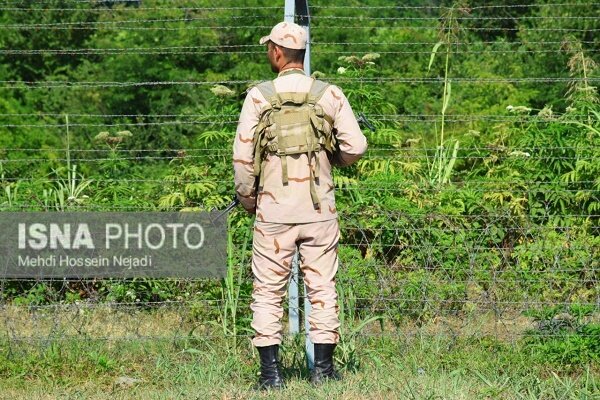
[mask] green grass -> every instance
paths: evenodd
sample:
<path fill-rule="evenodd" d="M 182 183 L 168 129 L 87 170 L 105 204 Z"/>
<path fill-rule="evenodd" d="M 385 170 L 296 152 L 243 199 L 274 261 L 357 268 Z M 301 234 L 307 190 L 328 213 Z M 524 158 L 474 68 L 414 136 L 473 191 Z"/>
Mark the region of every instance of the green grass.
<path fill-rule="evenodd" d="M 247 338 L 240 340 L 237 355 L 230 351 L 226 339 L 167 340 L 61 341 L 41 343 L 0 342 L 0 399 L 206 399 L 210 398 L 229 399 L 263 398 L 276 399 L 561 399 L 598 399 L 600 391 L 600 366 L 593 363 L 565 366 L 547 364 L 530 349 L 515 343 L 505 343 L 488 336 L 469 339 L 421 333 L 417 331 L 410 335 L 363 336 L 356 339 L 358 369 L 354 371 L 343 370 L 344 380 L 316 388 L 308 384 L 300 337 L 286 340 L 282 354 L 289 387 L 278 393 L 264 393 L 253 390 L 258 374 L 258 357 Z M 115 380 L 124 376 L 139 380 L 129 387 L 115 384 Z"/>

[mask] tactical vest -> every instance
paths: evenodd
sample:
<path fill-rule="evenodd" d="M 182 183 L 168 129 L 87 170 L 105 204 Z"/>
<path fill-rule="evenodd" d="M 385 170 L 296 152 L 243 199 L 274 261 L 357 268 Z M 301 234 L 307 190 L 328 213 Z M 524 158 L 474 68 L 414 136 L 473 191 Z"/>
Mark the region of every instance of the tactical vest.
<path fill-rule="evenodd" d="M 297 154 L 306 153 L 308 157 L 310 176 L 310 193 L 313 204 L 316 209 L 320 209 L 320 202 L 316 192 L 315 182 L 319 177 L 320 166 L 318 153 L 322 150 L 326 150 L 332 154 L 336 146 L 335 137 L 332 133 L 333 121 L 317 103 L 325 92 L 329 85 L 322 81 L 314 80 L 308 93 L 289 92 L 277 93 L 273 82 L 269 81 L 259 84 L 257 87 L 269 104 L 264 107 L 261 111 L 258 124 L 253 138 L 254 152 L 254 176 L 258 178 L 260 188 L 264 183 L 264 170 L 267 154 L 274 154 L 281 158 L 282 174 L 282 185 L 288 185 L 287 156 Z M 310 167 L 313 156 L 315 160 L 315 169 Z M 327 121 L 328 125 L 323 122 Z"/>

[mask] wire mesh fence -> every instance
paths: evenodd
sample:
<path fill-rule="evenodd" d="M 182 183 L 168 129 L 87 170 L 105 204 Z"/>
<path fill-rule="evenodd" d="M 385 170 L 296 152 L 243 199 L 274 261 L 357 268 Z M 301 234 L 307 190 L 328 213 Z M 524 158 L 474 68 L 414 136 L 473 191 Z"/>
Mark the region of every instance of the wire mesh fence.
<path fill-rule="evenodd" d="M 532 108 L 516 105 L 541 93 L 584 93 L 593 97 L 598 73 L 576 74 L 566 66 L 575 53 L 597 61 L 599 20 L 592 16 L 599 4 L 584 2 L 471 7 L 468 14 L 448 20 L 446 6 L 341 6 L 311 3 L 313 69 L 344 89 L 355 109 L 364 112 L 377 131 L 366 130 L 371 149 L 355 167 L 336 172 L 335 187 L 341 219 L 340 266 L 337 282 L 344 321 L 349 324 L 374 316 L 383 317 L 361 332 L 365 336 L 408 335 L 407 324 L 431 329 L 432 334 L 487 335 L 514 340 L 532 332 L 539 336 L 558 336 L 599 321 L 600 307 L 600 191 L 600 152 L 598 108 L 573 105 L 560 112 L 542 103 Z M 48 35 L 94 35 L 97 40 L 82 41 L 79 48 L 60 46 L 60 37 L 48 47 L 14 41 L 20 47 L 0 49 L 0 61 L 15 65 L 42 56 L 49 64 L 66 56 L 79 65 L 133 63 L 112 76 L 91 68 L 71 75 L 30 73 L 18 78 L 3 72 L 0 88 L 3 96 L 34 104 L 34 111 L 4 106 L 0 107 L 0 211 L 100 211 L 209 210 L 223 208 L 233 192 L 231 150 L 241 98 L 250 86 L 269 77 L 263 48 L 254 42 L 283 16 L 283 6 L 246 6 L 232 0 L 221 7 L 198 6 L 206 2 L 70 1 L 57 6 L 22 2 L 2 2 L 0 15 L 22 22 L 0 24 L 0 31 Z M 252 288 L 248 251 L 242 239 L 251 231 L 250 219 L 237 209 L 228 219 L 235 250 L 229 280 L 77 280 L 1 279 L 0 284 L 0 330 L 8 343 L 44 343 L 66 340 L 211 340 L 216 337 L 250 337 L 248 305 Z M 564 60 L 564 70 L 548 71 L 533 65 L 551 59 Z M 442 54 L 431 53 L 440 36 L 449 35 Z M 516 59 L 523 69 L 505 68 L 499 57 Z M 229 74 L 205 70 L 231 67 L 231 63 L 243 66 Z M 446 57 L 446 68 L 430 69 L 434 58 Z M 479 56 L 498 63 L 478 71 Z M 232 94 L 211 94 L 216 85 L 225 86 Z M 551 11 L 573 9 L 574 16 L 555 15 Z M 499 104 L 488 104 L 490 91 L 498 94 Z M 126 40 L 127 35 L 142 35 L 139 44 Z M 499 7 L 513 15 L 488 15 Z M 460 28 L 460 36 L 446 26 L 449 21 Z M 580 48 L 572 54 L 567 44 L 577 42 Z M 361 41 L 347 31 L 364 31 Z M 521 13 L 530 9 L 541 10 L 539 16 Z M 452 82 L 451 108 L 445 108 Z M 165 36 L 160 40 L 150 37 L 156 31 Z M 580 330 L 582 338 L 595 333 Z"/>

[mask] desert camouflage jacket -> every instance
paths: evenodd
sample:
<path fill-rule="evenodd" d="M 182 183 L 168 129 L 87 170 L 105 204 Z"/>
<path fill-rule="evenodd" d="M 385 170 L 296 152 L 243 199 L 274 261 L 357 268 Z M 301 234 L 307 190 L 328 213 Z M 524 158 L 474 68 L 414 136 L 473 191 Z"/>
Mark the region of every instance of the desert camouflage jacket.
<path fill-rule="evenodd" d="M 264 168 L 264 185 L 255 194 L 254 157 L 253 137 L 259 120 L 261 110 L 267 105 L 267 101 L 256 87 L 252 88 L 246 96 L 240 116 L 233 148 L 233 162 L 236 195 L 246 210 L 255 211 L 257 220 L 265 222 L 292 223 L 318 222 L 337 218 L 334 193 L 335 189 L 331 172 L 331 165 L 347 166 L 360 159 L 367 149 L 367 141 L 360 128 L 350 105 L 342 90 L 335 85 L 331 85 L 318 102 L 333 120 L 333 129 L 339 144 L 339 151 L 330 159 L 324 150 L 318 154 L 320 167 L 319 178 L 316 182 L 317 194 L 320 200 L 320 208 L 314 208 L 310 193 L 310 168 L 315 168 L 314 161 L 309 164 L 307 154 L 287 155 L 288 185 L 283 185 L 281 161 L 278 156 L 271 154 L 267 156 Z M 304 75 L 303 71 L 295 69 L 282 72 L 274 81 L 277 92 L 298 92 L 305 93 L 310 90 L 313 79 Z"/>

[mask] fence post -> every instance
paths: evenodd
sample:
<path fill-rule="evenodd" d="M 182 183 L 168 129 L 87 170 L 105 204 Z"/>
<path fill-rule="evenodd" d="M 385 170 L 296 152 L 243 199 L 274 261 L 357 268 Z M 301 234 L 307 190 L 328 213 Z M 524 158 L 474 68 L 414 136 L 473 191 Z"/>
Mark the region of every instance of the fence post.
<path fill-rule="evenodd" d="M 295 12 L 298 19 L 298 24 L 305 28 L 307 33 L 307 40 L 304 64 L 304 71 L 309 77 L 311 73 L 310 40 L 310 21 L 308 4 L 308 0 L 296 0 L 296 5 Z M 304 316 L 305 338 L 305 346 L 307 361 L 307 366 L 309 370 L 313 370 L 314 360 L 314 345 L 309 336 L 310 325 L 309 324 L 308 318 L 311 312 L 311 304 L 308 298 L 306 284 L 303 285 L 304 293 Z"/>
<path fill-rule="evenodd" d="M 310 29 L 308 7 L 308 0 L 285 0 L 284 21 L 289 22 L 295 22 L 296 15 L 298 15 L 299 25 L 303 26 L 307 32 L 307 44 L 304 65 L 305 74 L 310 75 Z M 300 330 L 299 301 L 299 256 L 297 251 L 292 262 L 292 275 L 289 287 L 289 330 L 291 334 L 298 334 Z M 314 346 L 308 334 L 309 328 L 308 317 L 311 311 L 311 305 L 307 298 L 307 292 L 306 287 L 304 284 L 304 309 L 305 345 L 308 369 L 312 369 L 314 364 Z"/>
<path fill-rule="evenodd" d="M 289 332 L 293 335 L 299 333 L 300 329 L 299 303 L 298 282 L 299 277 L 298 270 L 299 270 L 298 263 L 298 253 L 296 253 L 292 262 L 292 276 L 289 285 Z M 295 16 L 295 0 L 285 0 L 284 19 L 285 22 L 294 22 Z"/>

